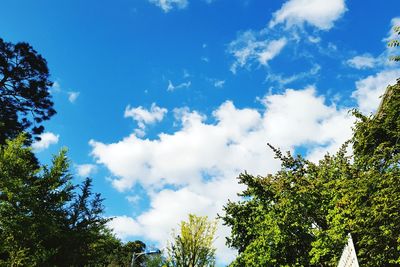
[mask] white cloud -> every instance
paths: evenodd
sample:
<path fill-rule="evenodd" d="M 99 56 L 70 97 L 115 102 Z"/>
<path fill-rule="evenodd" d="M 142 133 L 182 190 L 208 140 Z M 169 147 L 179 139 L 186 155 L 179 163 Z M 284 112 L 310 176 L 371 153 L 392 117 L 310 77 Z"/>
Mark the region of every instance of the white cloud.
<path fill-rule="evenodd" d="M 39 141 L 35 141 L 32 145 L 33 150 L 37 152 L 43 151 L 43 150 L 47 149 L 50 145 L 57 144 L 59 140 L 59 135 L 55 135 L 54 133 L 50 132 L 46 132 L 40 135 L 41 140 Z"/>
<path fill-rule="evenodd" d="M 76 165 L 77 174 L 81 177 L 87 177 L 91 175 L 93 173 L 97 171 L 97 166 L 93 164 L 83 164 L 79 165 Z"/>
<path fill-rule="evenodd" d="M 281 74 L 268 73 L 266 79 L 267 80 L 273 82 L 274 82 L 280 87 L 284 87 L 289 84 L 295 81 L 306 78 L 312 77 L 316 77 L 316 76 L 319 72 L 321 68 L 321 66 L 317 64 L 315 64 L 310 70 L 303 72 L 297 73 L 293 75 L 289 76 L 284 76 Z"/>
<path fill-rule="evenodd" d="M 209 58 L 204 56 L 200 58 L 202 61 L 208 63 L 209 62 Z"/>
<path fill-rule="evenodd" d="M 398 39 L 399 35 L 393 31 L 393 27 L 395 26 L 399 26 L 400 24 L 400 17 L 394 17 L 393 19 L 392 17 L 390 29 L 387 35 L 387 37 L 382 40 L 385 42 L 395 39 Z"/>
<path fill-rule="evenodd" d="M 231 71 L 235 74 L 238 67 L 248 67 L 253 64 L 257 62 L 258 64 L 265 65 L 271 60 L 279 54 L 287 42 L 286 38 L 282 38 L 274 40 L 266 40 L 258 41 L 257 34 L 251 31 L 246 31 L 239 36 L 236 40 L 232 41 L 229 45 L 228 52 L 234 56 L 235 60 L 231 67 Z"/>
<path fill-rule="evenodd" d="M 76 101 L 80 94 L 80 92 L 71 91 L 67 92 L 68 96 L 68 98 L 69 102 L 74 103 Z"/>
<path fill-rule="evenodd" d="M 198 112 L 185 108 L 175 110 L 175 115 L 181 127 L 172 133 L 160 133 L 156 139 L 142 139 L 132 134 L 118 142 L 109 144 L 91 140 L 92 154 L 98 164 L 104 164 L 113 175 L 112 184 L 118 191 L 125 191 L 139 183 L 146 189 L 150 199 L 150 208 L 135 218 L 122 216 L 119 222 L 112 225 L 121 237 L 140 235 L 164 245 L 169 236 L 171 229 L 177 227 L 179 221 L 185 219 L 188 213 L 194 213 L 215 218 L 217 213 L 222 213 L 222 207 L 228 199 L 237 200 L 237 194 L 242 188 L 235 179 L 239 173 L 245 170 L 253 174 L 265 175 L 276 171 L 280 164 L 266 145 L 267 141 L 284 150 L 293 150 L 297 146 L 310 146 L 309 157 L 314 160 L 321 154 L 320 148 L 333 152 L 346 140 L 351 136 L 352 119 L 345 109 L 339 109 L 334 105 L 326 105 L 323 97 L 317 96 L 315 87 L 308 87 L 302 90 L 287 89 L 284 93 L 265 96 L 262 101 L 264 109 L 237 108 L 230 100 L 222 104 L 212 113 L 214 123 L 205 122 L 206 117 Z M 229 234 L 229 229 L 221 226 L 218 233 L 217 248 L 218 258 L 227 264 L 235 253 L 226 247 L 224 237 Z"/>
<path fill-rule="evenodd" d="M 333 27 L 334 22 L 344 14 L 346 10 L 345 0 L 328 0 L 330 1 L 322 0 L 289 0 L 277 11 L 273 14 L 273 18 L 269 24 L 271 28 L 280 23 L 285 23 L 287 28 L 295 25 L 302 26 L 305 22 L 322 30 L 328 30 Z"/>
<path fill-rule="evenodd" d="M 140 233 L 140 227 L 133 218 L 126 216 L 119 216 L 114 218 L 109 222 L 108 223 L 108 227 L 110 227 L 118 237 L 124 240 L 128 237 L 133 236 L 139 235 Z"/>
<path fill-rule="evenodd" d="M 50 90 L 51 93 L 57 93 L 61 92 L 61 86 L 59 82 L 57 81 L 55 81 L 52 86 Z"/>
<path fill-rule="evenodd" d="M 346 63 L 350 66 L 357 69 L 362 69 L 373 68 L 378 62 L 379 61 L 372 56 L 368 54 L 363 54 L 365 55 L 357 56 L 356 56 L 348 60 L 347 61 Z"/>
<path fill-rule="evenodd" d="M 149 2 L 154 4 L 162 9 L 166 13 L 170 11 L 174 8 L 177 8 L 182 9 L 187 7 L 188 3 L 188 1 L 186 0 L 149 0 Z"/>
<path fill-rule="evenodd" d="M 214 87 L 218 88 L 222 88 L 224 86 L 225 82 L 225 80 L 215 80 L 214 83 Z"/>
<path fill-rule="evenodd" d="M 380 72 L 375 75 L 371 75 L 367 77 L 356 82 L 356 89 L 351 96 L 357 100 L 359 110 L 364 113 L 367 114 L 374 112 L 378 107 L 380 102 L 380 98 L 389 84 L 394 84 L 397 78 L 400 78 L 400 69 L 395 70 L 384 70 Z"/>
<path fill-rule="evenodd" d="M 173 85 L 173 84 L 169 79 L 168 84 L 167 91 L 174 91 L 178 89 L 185 88 L 189 88 L 191 85 L 191 81 L 181 83 L 177 85 Z"/>
<path fill-rule="evenodd" d="M 129 105 L 126 107 L 124 115 L 125 118 L 131 117 L 132 119 L 136 121 L 138 125 L 138 129 L 135 130 L 138 135 L 140 136 L 144 136 L 146 127 L 146 125 L 151 124 L 162 121 L 164 117 L 164 115 L 168 112 L 166 108 L 162 108 L 156 105 L 156 103 L 152 103 L 150 110 L 146 109 L 141 106 L 137 107 L 134 108 Z"/>

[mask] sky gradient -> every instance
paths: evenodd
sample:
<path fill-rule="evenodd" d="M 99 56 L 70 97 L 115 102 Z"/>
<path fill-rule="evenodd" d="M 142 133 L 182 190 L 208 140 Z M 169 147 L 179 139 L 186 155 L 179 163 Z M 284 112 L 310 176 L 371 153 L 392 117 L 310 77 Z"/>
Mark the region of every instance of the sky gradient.
<path fill-rule="evenodd" d="M 67 146 L 76 183 L 88 175 L 94 179 L 94 189 L 105 197 L 106 216 L 116 217 L 109 225 L 122 240 L 140 239 L 155 247 L 164 248 L 171 232 L 190 212 L 215 218 L 229 198 L 236 201 L 241 188 L 235 179 L 244 170 L 261 176 L 276 171 L 280 166 L 267 146 L 268 142 L 279 148 L 301 154 L 316 162 L 327 152 L 334 153 L 351 135 L 351 127 L 355 119 L 348 112 L 355 107 L 365 114 L 373 114 L 386 87 L 400 77 L 400 67 L 387 59 L 394 51 L 386 46 L 393 25 L 400 25 L 400 4 L 398 0 L 375 1 L 315 0 L 136 0 L 96 1 L 4 0 L 0 20 L 0 37 L 9 42 L 27 41 L 47 60 L 54 86 L 51 91 L 57 113 L 46 125 L 42 141 L 33 145 L 41 162 L 50 163 L 51 155 Z M 224 245 L 229 230 L 220 225 L 216 242 L 219 265 L 230 263 L 235 253 Z"/>

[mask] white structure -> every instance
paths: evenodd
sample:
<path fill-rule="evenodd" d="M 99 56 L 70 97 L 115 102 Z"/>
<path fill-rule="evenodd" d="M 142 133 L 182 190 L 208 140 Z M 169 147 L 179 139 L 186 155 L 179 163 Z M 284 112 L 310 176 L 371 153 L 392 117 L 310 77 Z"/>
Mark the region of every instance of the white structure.
<path fill-rule="evenodd" d="M 351 235 L 349 233 L 348 238 L 348 242 L 343 251 L 339 262 L 338 267 L 359 267 L 359 266 L 354 245 Z"/>

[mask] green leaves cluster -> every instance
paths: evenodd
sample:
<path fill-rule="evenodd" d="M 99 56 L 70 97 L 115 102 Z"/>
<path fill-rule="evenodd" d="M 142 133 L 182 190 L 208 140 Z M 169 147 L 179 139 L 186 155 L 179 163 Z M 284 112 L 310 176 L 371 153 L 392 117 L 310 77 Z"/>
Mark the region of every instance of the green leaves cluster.
<path fill-rule="evenodd" d="M 39 54 L 27 43 L 22 42 L 15 44 L 3 41 L 0 37 L 0 144 L 4 144 L 6 139 L 16 138 L 20 133 L 26 131 L 28 138 L 25 140 L 29 142 L 32 134 L 38 141 L 39 136 L 44 130 L 42 122 L 49 119 L 56 113 L 53 108 L 53 104 L 49 90 L 53 84 L 49 78 L 49 73 L 46 60 Z"/>
<path fill-rule="evenodd" d="M 388 46 L 391 47 L 399 47 L 400 45 L 400 41 L 397 39 L 393 39 L 388 42 Z M 393 28 L 393 32 L 398 35 L 400 35 L 400 26 L 394 26 Z M 400 61 L 400 56 L 398 55 L 394 56 L 392 56 L 391 55 L 390 60 L 396 61 Z"/>
<path fill-rule="evenodd" d="M 317 165 L 301 157 L 283 153 L 271 146 L 282 165 L 281 170 L 275 174 L 264 177 L 244 173 L 239 176 L 239 182 L 246 186 L 246 190 L 241 193 L 242 201 L 230 202 L 225 206 L 225 214 L 222 218 L 225 224 L 231 227 L 233 233 L 227 240 L 228 245 L 238 250 L 239 254 L 231 266 L 336 266 L 346 241 L 348 232 L 352 234 L 361 266 L 388 266 L 400 264 L 400 141 L 400 81 L 395 85 L 389 86 L 376 115 L 367 117 L 357 112 L 353 112 L 358 119 L 354 127 L 354 135 L 351 141 L 347 143 L 334 155 L 326 155 Z M 348 156 L 348 144 L 352 145 L 354 156 Z"/>
<path fill-rule="evenodd" d="M 72 177 L 69 172 L 69 163 L 64 149 L 54 158 L 51 167 L 44 166 L 38 167 L 37 161 L 29 148 L 24 146 L 25 139 L 22 135 L 13 141 L 8 141 L 6 145 L 0 146 L 0 266 L 81 266 L 108 262 L 109 253 L 117 247 L 119 243 L 105 226 L 109 219 L 102 217 L 103 210 L 102 201 L 99 194 L 91 193 L 91 179 L 86 179 L 79 188 L 72 184 Z"/>
<path fill-rule="evenodd" d="M 208 221 L 208 217 L 200 217 L 190 214 L 188 222 L 182 221 L 180 227 L 180 231 L 173 234 L 173 242 L 169 243 L 168 250 L 167 266 L 176 267 L 200 267 L 215 266 L 215 250 L 213 247 L 216 229 L 216 221 Z"/>

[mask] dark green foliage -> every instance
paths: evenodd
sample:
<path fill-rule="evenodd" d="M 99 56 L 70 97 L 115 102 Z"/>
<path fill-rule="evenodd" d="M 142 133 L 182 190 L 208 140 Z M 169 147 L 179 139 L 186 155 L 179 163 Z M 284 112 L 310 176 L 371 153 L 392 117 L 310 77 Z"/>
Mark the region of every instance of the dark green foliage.
<path fill-rule="evenodd" d="M 111 262 L 111 266 L 119 266 L 130 267 L 131 265 L 132 258 L 133 254 L 137 255 L 144 252 L 145 251 L 146 245 L 142 242 L 138 240 L 136 241 L 130 241 L 124 244 L 121 244 L 113 253 Z M 136 258 L 134 262 L 134 266 L 141 266 L 145 259 L 145 257 L 140 256 Z"/>
<path fill-rule="evenodd" d="M 4 144 L 6 139 L 14 138 L 24 131 L 29 131 L 37 140 L 39 134 L 43 133 L 44 127 L 40 124 L 45 120 L 47 120 L 56 113 L 54 109 L 49 92 L 52 83 L 49 79 L 49 72 L 47 66 L 46 60 L 40 55 L 27 43 L 20 43 L 14 44 L 5 42 L 0 37 L 0 144 Z M 28 137 L 27 141 L 31 140 Z"/>
<path fill-rule="evenodd" d="M 400 45 L 400 41 L 396 39 L 395 39 L 388 41 L 388 46 L 391 47 L 399 47 Z M 394 26 L 393 29 L 394 33 L 398 35 L 400 35 L 400 26 Z M 390 56 L 390 60 L 396 61 L 400 61 L 400 55 Z"/>
<path fill-rule="evenodd" d="M 278 150 L 272 147 L 277 157 L 282 163 L 282 168 L 278 173 L 264 177 L 256 177 L 246 173 L 239 175 L 239 182 L 248 187 L 241 194 L 242 200 L 238 202 L 229 202 L 225 207 L 225 214 L 222 218 L 226 224 L 232 228 L 232 235 L 227 241 L 228 245 L 238 250 L 239 254 L 231 266 L 336 266 L 345 243 L 347 234 L 351 232 L 355 244 L 360 266 L 395 266 L 400 264 L 400 142 L 400 81 L 395 85 L 388 87 L 376 115 L 367 117 L 358 112 L 354 112 L 358 120 L 354 128 L 354 135 L 351 141 L 354 153 L 352 157 L 346 156 L 347 144 L 335 155 L 327 155 L 317 165 L 299 156 L 284 155 Z"/>
<path fill-rule="evenodd" d="M 25 138 L 21 136 L 13 141 L 8 141 L 6 145 L 0 146 L 0 266 L 77 266 L 105 264 L 109 262 L 109 256 L 120 244 L 105 226 L 108 220 L 102 217 L 103 209 L 102 200 L 98 194 L 93 194 L 91 190 L 91 179 L 86 179 L 79 189 L 73 186 L 69 172 L 69 163 L 64 150 L 54 157 L 51 167 L 38 168 L 35 158 L 30 149 L 24 146 Z"/>

